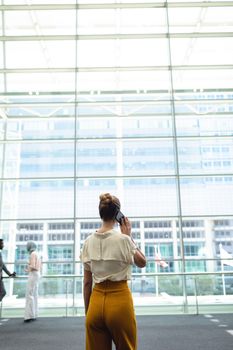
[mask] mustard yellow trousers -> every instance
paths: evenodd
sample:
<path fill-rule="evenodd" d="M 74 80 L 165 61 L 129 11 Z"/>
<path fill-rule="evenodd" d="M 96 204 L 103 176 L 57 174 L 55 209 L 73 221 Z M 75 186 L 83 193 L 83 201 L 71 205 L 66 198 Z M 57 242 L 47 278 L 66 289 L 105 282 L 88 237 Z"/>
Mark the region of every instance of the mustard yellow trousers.
<path fill-rule="evenodd" d="M 95 285 L 92 292 L 86 318 L 86 350 L 112 350 L 112 343 L 113 341 L 117 350 L 137 350 L 137 329 L 132 297 L 131 292 L 126 281 L 113 282 L 108 280 Z"/>

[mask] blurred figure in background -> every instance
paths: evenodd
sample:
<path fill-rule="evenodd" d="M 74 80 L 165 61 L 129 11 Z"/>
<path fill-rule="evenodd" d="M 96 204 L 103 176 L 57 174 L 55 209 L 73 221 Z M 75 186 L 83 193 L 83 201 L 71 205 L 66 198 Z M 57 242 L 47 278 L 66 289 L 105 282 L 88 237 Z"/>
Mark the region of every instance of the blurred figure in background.
<path fill-rule="evenodd" d="M 36 320 L 36 319 L 38 315 L 38 289 L 41 270 L 41 260 L 38 255 L 36 251 L 37 248 L 35 243 L 32 241 L 28 241 L 27 244 L 27 250 L 30 254 L 29 258 L 29 262 L 27 267 L 25 271 L 29 273 L 26 292 L 26 302 L 25 309 L 24 322 L 30 322 Z"/>
<path fill-rule="evenodd" d="M 2 278 L 2 271 L 3 271 L 10 277 L 15 277 L 16 275 L 16 273 L 14 272 L 12 273 L 8 270 L 3 262 L 1 252 L 0 253 L 0 303 L 6 294 L 6 292 Z M 0 239 L 0 249 L 1 251 L 4 247 L 4 240 L 2 239 Z"/>

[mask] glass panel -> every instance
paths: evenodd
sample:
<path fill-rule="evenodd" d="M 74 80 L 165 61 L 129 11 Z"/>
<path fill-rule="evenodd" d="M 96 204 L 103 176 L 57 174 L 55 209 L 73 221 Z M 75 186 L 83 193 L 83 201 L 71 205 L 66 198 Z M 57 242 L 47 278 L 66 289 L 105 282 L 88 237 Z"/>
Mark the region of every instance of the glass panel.
<path fill-rule="evenodd" d="M 206 115 L 202 116 L 194 115 L 187 115 L 176 117 L 177 134 L 180 136 L 216 136 L 233 135 L 233 119 L 229 116 L 219 115 L 215 114 L 215 115 L 206 116 Z"/>
<path fill-rule="evenodd" d="M 124 0 L 122 1 L 120 2 L 122 3 L 141 3 L 141 0 Z M 115 4 L 115 1 L 113 0 L 104 0 L 100 2 L 102 3 L 111 4 Z M 80 3 L 84 4 L 85 3 L 89 4 L 90 2 L 90 0 L 80 0 Z M 164 3 L 164 0 L 159 0 L 155 2 L 157 3 L 161 6 L 162 3 Z M 99 3 L 99 0 L 92 0 L 91 2 L 95 4 L 95 3 Z M 150 0 L 148 1 L 146 2 L 148 3 L 154 3 L 154 1 Z"/>
<path fill-rule="evenodd" d="M 98 118 L 103 117 L 109 117 L 113 116 L 121 117 L 117 119 L 119 124 L 122 117 L 130 117 L 134 116 L 141 117 L 142 120 L 149 116 L 166 116 L 171 114 L 171 106 L 170 101 L 165 101 L 169 99 L 169 93 L 160 91 L 154 94 L 144 93 L 141 96 L 141 92 L 132 91 L 132 93 L 115 92 L 108 93 L 104 92 L 100 94 L 96 91 L 94 91 L 89 94 L 83 94 L 78 96 L 79 102 L 77 108 L 78 117 L 92 117 L 94 116 Z M 169 127 L 165 120 L 164 127 Z M 124 127 L 124 123 L 122 123 L 122 127 Z"/>
<path fill-rule="evenodd" d="M 0 119 L 0 140 L 4 139 L 5 135 L 5 125 L 7 124 L 5 124 L 3 119 Z"/>
<path fill-rule="evenodd" d="M 10 181 L 3 181 L 0 190 L 2 191 L 1 214 L 3 219 L 8 219 L 25 218 L 29 219 L 44 218 L 56 218 L 73 217 L 73 200 L 74 182 L 71 180 L 32 180 Z"/>
<path fill-rule="evenodd" d="M 126 119 L 122 119 L 122 129 L 123 127 L 122 133 L 124 137 L 146 137 L 167 136 L 172 136 L 172 126 L 171 117 L 164 115 L 163 117 L 155 116 L 148 117 L 140 115 L 137 118 L 133 117 Z"/>
<path fill-rule="evenodd" d="M 112 0 L 82 0 L 78 2 L 71 0 L 35 0 L 29 1 L 1 0 L 0 31 L 3 38 L 0 48 L 0 231 L 5 240 L 4 258 L 9 268 L 21 275 L 17 280 L 10 279 L 5 282 L 9 298 L 5 298 L 2 311 L 14 317 L 23 312 L 21 299 L 25 297 L 25 265 L 28 258 L 25 247 L 27 240 L 36 240 L 43 262 L 43 279 L 40 286 L 40 315 L 48 316 L 48 312 L 64 315 L 84 314 L 82 290 L 83 267 L 79 259 L 79 252 L 86 238 L 101 225 L 98 209 L 100 193 L 109 192 L 119 197 L 122 203 L 122 210 L 131 220 L 133 238 L 146 255 L 148 261 L 145 271 L 134 266 L 131 287 L 134 294 L 136 310 L 149 313 L 168 312 L 206 312 L 206 300 L 211 301 L 211 308 L 223 307 L 230 300 L 225 296 L 232 295 L 233 221 L 232 215 L 233 155 L 232 137 L 233 87 L 232 53 L 233 9 L 231 2 L 172 1 L 160 1 L 144 3 L 140 0 L 125 0 L 117 3 Z M 168 39 L 171 40 L 171 56 L 169 52 Z M 177 276 L 170 276 L 167 272 L 176 272 Z M 191 274 L 182 276 L 184 270 Z M 68 277 L 75 272 L 77 277 Z M 62 273 L 64 278 L 55 278 Z M 151 305 L 152 295 L 155 306 Z M 178 147 L 176 156 L 174 145 Z"/>
<path fill-rule="evenodd" d="M 125 179 L 123 183 L 124 187 L 124 206 L 122 205 L 127 215 L 134 217 L 149 216 L 173 216 L 177 215 L 176 186 L 175 178 L 159 178 Z"/>
<path fill-rule="evenodd" d="M 158 8 L 141 8 L 135 9 L 129 8 L 131 9 L 121 9 L 113 10 L 109 9 L 85 10 L 78 10 L 78 33 L 83 35 L 96 34 L 134 34 L 149 33 L 153 32 L 158 33 L 164 33 L 166 30 L 166 20 L 165 13 L 164 9 Z"/>
<path fill-rule="evenodd" d="M 4 153 L 4 145 L 2 144 L 0 144 L 0 173 L 2 178 L 4 171 L 3 163 Z"/>
<path fill-rule="evenodd" d="M 77 80 L 77 87 L 78 91 L 88 91 L 90 90 L 92 94 L 94 89 L 96 93 L 100 93 L 103 89 L 103 91 L 114 91 L 129 90 L 138 91 L 138 93 L 143 93 L 148 91 L 146 90 L 151 90 L 160 92 L 160 94 L 167 93 L 168 87 L 170 86 L 169 73 L 168 71 L 154 71 L 150 69 L 145 71 L 137 71 L 133 68 L 127 71 L 121 71 L 115 68 L 111 71 L 95 72 L 82 72 L 78 73 Z"/>
<path fill-rule="evenodd" d="M 117 169 L 116 159 L 117 155 L 116 144 L 115 142 L 84 142 L 78 143 L 77 148 L 77 176 L 101 176 L 104 171 L 105 176 L 109 176 L 116 175 Z"/>
<path fill-rule="evenodd" d="M 75 41 L 62 41 L 62 46 L 60 41 L 43 41 L 39 40 L 37 41 L 24 41 L 6 42 L 6 68 L 50 68 L 51 66 L 56 67 L 75 67 Z M 15 56 L 15 52 L 17 52 L 17 56 Z"/>
<path fill-rule="evenodd" d="M 12 36 L 47 35 L 75 35 L 76 16 L 75 11 L 71 10 L 63 10 L 61 11 L 55 11 L 57 10 L 49 11 L 35 11 L 37 10 L 29 11 L 20 11 L 20 17 L 17 11 L 5 11 L 5 21 L 6 35 Z"/>
<path fill-rule="evenodd" d="M 198 140 L 186 140 L 178 141 L 179 168 L 181 174 L 233 174 L 233 145 L 231 140 L 225 139 L 206 139 L 200 139 Z"/>
<path fill-rule="evenodd" d="M 222 115 L 226 114 L 226 115 L 230 114 L 233 109 L 233 101 L 227 100 L 229 101 L 219 100 L 217 101 L 213 99 L 211 102 L 211 100 L 199 101 L 192 101 L 192 100 L 185 102 L 176 102 L 175 105 L 175 110 L 177 114 L 185 115 L 186 114 L 191 114 L 191 115 L 195 113 L 198 116 L 204 115 L 204 116 L 208 115 L 212 115 L 218 113 L 219 115 L 219 119 Z"/>
<path fill-rule="evenodd" d="M 128 176 L 141 175 L 161 175 L 174 174 L 174 163 L 173 144 L 172 140 L 160 141 L 156 140 L 150 141 L 145 141 L 141 140 L 139 144 L 137 140 L 135 141 L 125 142 L 124 141 L 122 145 L 123 149 L 123 169 L 124 175 Z M 120 143 L 119 143 L 117 148 L 120 148 Z"/>
<path fill-rule="evenodd" d="M 124 40 L 95 40 L 79 41 L 78 46 L 78 60 L 80 67 L 99 67 L 132 66 L 140 66 L 149 65 L 153 66 L 160 65 L 168 65 L 167 42 L 165 39 L 159 39 L 155 40 L 149 39 L 136 39 L 130 40 L 126 39 Z M 158 56 L 158 50 L 160 54 Z"/>
<path fill-rule="evenodd" d="M 216 27 L 218 32 L 227 32 L 232 31 L 233 27 L 232 19 L 233 17 L 233 7 L 227 7 L 199 7 L 181 8 L 183 7 L 175 8 L 169 8 L 168 12 L 169 16 L 169 21 L 170 29 L 171 33 L 177 33 L 212 32 L 216 32 Z"/>
<path fill-rule="evenodd" d="M 0 74 L 0 93 L 3 93 L 5 91 L 4 80 L 4 75 L 2 74 Z M 0 95 L 0 102 L 2 102 L 2 99 Z"/>
<path fill-rule="evenodd" d="M 60 94 L 58 92 L 52 93 L 27 92 L 23 94 L 15 93 L 7 94 L 7 99 L 5 96 L 3 105 L 6 109 L 5 112 L 8 117 L 19 118 L 17 119 L 32 117 L 32 121 L 36 118 L 40 118 L 51 119 L 51 125 L 53 125 L 53 117 L 70 117 L 74 116 L 75 110 L 74 105 L 75 97 L 73 94 L 74 92 L 65 94 L 67 93 L 64 92 Z M 20 127 L 16 130 L 19 134 L 22 138 L 23 131 Z M 68 129 L 70 124 L 68 122 Z"/>
<path fill-rule="evenodd" d="M 227 176 L 218 176 L 196 177 L 187 177 L 181 178 L 181 197 L 182 209 L 183 215 L 223 215 L 223 213 L 226 215 L 232 215 L 233 199 L 233 177 L 229 175 Z"/>
<path fill-rule="evenodd" d="M 5 177 L 21 177 L 25 178 L 36 177 L 62 177 L 73 176 L 74 170 L 74 147 L 73 143 L 50 143 L 21 143 L 7 144 L 5 158 L 6 156 L 5 167 Z"/>
<path fill-rule="evenodd" d="M 6 75 L 7 83 L 7 90 L 11 92 L 25 92 L 29 94 L 29 95 L 34 94 L 38 95 L 41 92 L 65 91 L 69 91 L 74 90 L 75 82 L 75 75 L 72 73 L 63 73 L 49 72 L 47 73 L 12 73 Z"/>
<path fill-rule="evenodd" d="M 137 141 L 132 141 L 128 142 L 119 140 L 115 142 L 104 142 L 78 143 L 77 154 L 77 172 L 78 176 L 101 176 L 104 170 L 105 176 L 111 176 L 123 173 L 125 176 L 144 175 L 173 174 L 174 172 L 173 146 L 172 141 L 140 141 L 140 147 Z"/>
<path fill-rule="evenodd" d="M 17 119 L 9 119 L 7 125 L 7 139 L 11 140 L 12 139 L 30 140 L 35 139 L 61 139 L 74 138 L 74 118 L 48 118 L 44 119 L 38 118 L 33 118 L 27 119 L 19 116 Z"/>
<path fill-rule="evenodd" d="M 77 128 L 77 137 L 80 138 L 112 138 L 116 137 L 116 118 L 100 118 L 96 116 L 97 117 L 87 118 L 89 117 L 83 118 L 79 118 Z M 89 156 L 90 158 L 91 156 L 91 150 Z"/>
<path fill-rule="evenodd" d="M 49 4 L 76 4 L 76 0 L 49 0 Z M 25 5 L 25 0 L 4 0 L 4 3 L 7 4 L 14 4 L 18 5 L 20 4 Z M 30 0 L 30 3 L 33 4 L 48 4 L 47 0 Z"/>
<path fill-rule="evenodd" d="M 3 68 L 3 44 L 4 43 L 0 42 L 0 54 L 1 52 L 0 57 L 0 68 Z M 0 20 L 0 25 L 1 23 L 1 18 Z"/>
<path fill-rule="evenodd" d="M 206 69 L 183 70 L 178 70 L 173 72 L 173 76 L 174 86 L 175 90 L 182 89 L 192 90 L 189 92 L 190 96 L 200 95 L 203 96 L 203 92 L 205 89 L 209 89 L 212 96 L 219 95 L 221 89 L 228 89 L 232 91 L 233 70 L 226 66 L 221 70 L 217 69 L 215 70 L 211 69 L 205 70 Z M 223 91 L 223 95 L 227 95 L 228 91 Z"/>
<path fill-rule="evenodd" d="M 144 178 L 114 179 L 92 179 L 81 180 L 77 181 L 77 198 L 76 215 L 79 217 L 99 217 L 98 211 L 99 197 L 100 193 L 109 192 L 118 195 L 119 191 L 123 188 L 124 194 L 124 199 L 122 199 L 122 209 L 129 217 L 177 215 L 176 188 L 175 178 Z M 79 199 L 85 198 L 84 202 Z M 134 193 L 138 193 L 137 197 Z"/>
<path fill-rule="evenodd" d="M 232 64 L 233 46 L 233 38 L 224 37 L 218 38 L 217 37 L 213 38 L 184 38 L 171 39 L 171 47 L 172 61 L 173 65 L 211 65 L 217 65 Z"/>
<path fill-rule="evenodd" d="M 77 128 L 77 138 L 114 138 L 120 134 L 124 137 L 130 137 L 128 138 L 139 137 L 171 136 L 172 131 L 171 128 L 171 117 L 153 117 L 155 116 L 141 118 L 141 116 L 128 118 L 124 117 L 116 117 L 112 118 L 110 117 L 100 118 L 96 116 L 93 121 L 94 114 L 92 117 L 79 118 Z"/>

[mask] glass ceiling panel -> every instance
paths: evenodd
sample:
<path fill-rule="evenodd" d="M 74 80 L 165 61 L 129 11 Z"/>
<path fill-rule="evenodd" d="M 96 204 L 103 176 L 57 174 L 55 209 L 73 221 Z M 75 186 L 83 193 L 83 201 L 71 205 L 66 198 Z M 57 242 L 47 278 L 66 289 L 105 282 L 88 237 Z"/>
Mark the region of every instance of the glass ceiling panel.
<path fill-rule="evenodd" d="M 1 15 L 0 17 L 0 35 L 3 35 L 3 30 L 2 21 L 2 17 Z M 0 16 L 1 14 L 1 13 L 0 11 Z M 0 4 L 1 6 L 1 1 Z M 2 51 L 1 50 L 1 52 L 2 52 Z"/>
<path fill-rule="evenodd" d="M 114 0 L 104 0 L 100 2 L 100 0 L 79 0 L 78 3 L 81 4 L 94 4 L 98 3 L 107 4 L 116 4 L 116 1 Z M 118 3 L 142 3 L 142 0 L 122 0 Z M 156 3 L 160 4 L 166 2 L 163 0 L 156 0 Z M 148 0 L 147 3 L 155 3 L 155 1 L 153 0 Z"/>
<path fill-rule="evenodd" d="M 32 11 L 5 11 L 5 34 L 11 36 L 38 35 L 75 35 L 76 17 L 76 12 L 73 10 L 66 10 L 58 11 L 54 10 L 48 11 L 41 10 L 41 11 L 34 10 Z"/>
<path fill-rule="evenodd" d="M 87 67 L 132 66 L 141 66 L 150 65 L 154 66 L 159 65 L 168 65 L 168 54 L 167 39 L 135 39 L 131 40 L 127 39 L 125 40 L 98 40 L 78 41 L 78 63 L 80 67 Z"/>
<path fill-rule="evenodd" d="M 100 91 L 131 90 L 168 90 L 170 85 L 169 75 L 169 71 L 154 71 L 156 70 L 136 71 L 131 70 L 127 71 L 117 71 L 117 68 L 110 72 L 79 72 L 77 78 L 77 89 L 80 91 Z"/>
<path fill-rule="evenodd" d="M 166 14 L 165 10 L 160 8 L 154 9 L 153 8 L 147 9 L 139 8 L 141 9 L 119 9 L 79 10 L 78 13 L 78 17 L 77 21 L 78 25 L 78 34 L 114 34 L 157 33 L 162 33 L 166 32 Z"/>
<path fill-rule="evenodd" d="M 0 74 L 0 93 L 4 91 L 5 90 L 4 85 L 4 75 L 2 74 Z"/>
<path fill-rule="evenodd" d="M 183 3 L 185 7 L 185 3 L 189 2 L 190 1 L 186 1 L 186 2 L 182 0 L 167 0 L 168 3 L 176 3 L 180 4 L 178 3 Z M 223 3 L 228 2 L 226 1 L 231 2 L 233 1 L 229 1 L 227 0 L 227 1 L 221 0 L 211 0 L 211 2 L 213 2 L 214 4 L 214 2 L 218 3 L 225 2 Z M 192 2 L 205 3 L 206 3 L 206 1 L 194 0 L 192 0 Z"/>
<path fill-rule="evenodd" d="M 219 70 L 209 69 L 205 70 L 204 68 L 199 70 L 183 70 L 177 71 L 179 70 L 173 72 L 173 83 L 175 89 L 191 89 L 195 92 L 197 90 L 201 91 L 204 89 L 215 89 L 219 90 L 224 89 L 228 89 L 226 88 L 232 89 L 233 85 L 233 69 L 225 69 Z"/>
<path fill-rule="evenodd" d="M 4 4 L 24 5 L 27 4 L 27 5 L 32 4 L 67 4 L 76 4 L 76 0 L 41 0 L 4 0 Z"/>
<path fill-rule="evenodd" d="M 4 120 L 1 116 L 0 119 L 0 140 L 2 140 L 5 136 L 5 125 Z"/>
<path fill-rule="evenodd" d="M 0 42 L 0 68 L 3 68 L 3 44 L 4 43 Z"/>
<path fill-rule="evenodd" d="M 18 73 L 20 74 L 12 73 L 6 75 L 7 79 L 7 92 L 28 92 L 29 95 L 33 94 L 37 94 L 41 92 L 52 92 L 75 91 L 75 73 L 59 73 L 49 72 L 47 73 Z"/>
<path fill-rule="evenodd" d="M 26 41 L 6 42 L 6 68 L 40 68 L 63 67 L 75 67 L 75 41 L 45 41 L 39 40 L 37 41 Z"/>
<path fill-rule="evenodd" d="M 171 39 L 171 47 L 172 63 L 175 65 L 221 65 L 232 64 L 233 50 L 233 37 L 223 37 L 219 38 L 215 37 L 216 38 L 198 38 L 182 39 L 184 38 Z"/>
<path fill-rule="evenodd" d="M 205 32 L 229 32 L 233 30 L 233 7 L 225 7 L 221 8 L 217 7 L 192 7 L 188 8 L 169 8 L 169 17 L 170 33 L 182 33 Z"/>

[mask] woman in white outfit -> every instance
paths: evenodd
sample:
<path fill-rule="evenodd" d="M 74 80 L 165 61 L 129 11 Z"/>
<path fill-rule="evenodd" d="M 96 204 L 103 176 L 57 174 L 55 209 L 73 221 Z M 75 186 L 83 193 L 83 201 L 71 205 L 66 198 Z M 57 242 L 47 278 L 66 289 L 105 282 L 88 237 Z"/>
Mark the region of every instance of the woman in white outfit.
<path fill-rule="evenodd" d="M 33 241 L 28 241 L 27 244 L 27 250 L 30 254 L 28 266 L 26 270 L 29 274 L 26 292 L 26 302 L 25 309 L 24 322 L 29 322 L 33 321 L 37 318 L 38 314 L 38 289 L 41 267 L 41 260 L 38 255 L 36 251 L 36 245 Z"/>

